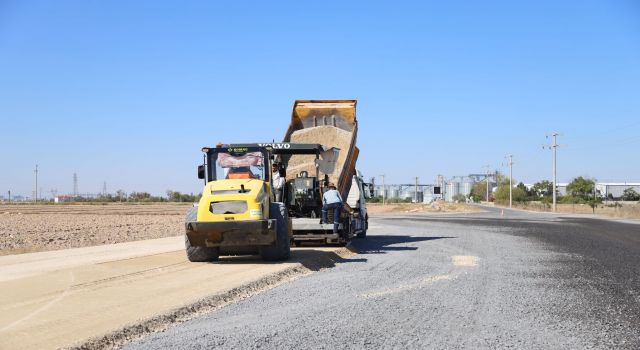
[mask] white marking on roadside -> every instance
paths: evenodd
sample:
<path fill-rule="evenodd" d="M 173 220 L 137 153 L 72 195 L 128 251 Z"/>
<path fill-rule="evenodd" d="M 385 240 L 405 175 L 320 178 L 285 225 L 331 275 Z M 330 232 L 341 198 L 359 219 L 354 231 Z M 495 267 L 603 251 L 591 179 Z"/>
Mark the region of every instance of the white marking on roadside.
<path fill-rule="evenodd" d="M 451 258 L 454 265 L 457 266 L 470 267 L 477 266 L 479 258 L 475 256 L 452 256 Z"/>
<path fill-rule="evenodd" d="M 450 280 L 456 277 L 455 276 L 449 275 L 438 275 L 434 276 L 431 276 L 414 283 L 402 284 L 396 287 L 382 290 L 375 292 L 367 293 L 359 295 L 358 296 L 366 299 L 379 297 L 414 289 L 418 289 L 431 283 L 443 280 Z"/>
<path fill-rule="evenodd" d="M 73 272 L 70 272 L 71 278 L 69 285 L 62 293 L 52 300 L 45 305 L 39 308 L 21 319 L 17 320 L 10 324 L 0 328 L 0 333 L 8 330 L 40 313 L 48 309 L 68 295 L 75 280 L 75 276 Z"/>

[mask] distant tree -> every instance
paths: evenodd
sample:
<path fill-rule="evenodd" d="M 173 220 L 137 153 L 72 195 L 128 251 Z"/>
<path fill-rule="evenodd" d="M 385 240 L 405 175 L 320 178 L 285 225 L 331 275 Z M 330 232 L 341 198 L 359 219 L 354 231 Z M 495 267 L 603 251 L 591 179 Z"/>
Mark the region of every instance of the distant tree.
<path fill-rule="evenodd" d="M 166 192 L 167 196 L 167 200 L 173 202 L 196 202 L 200 200 L 201 196 L 201 194 L 195 195 L 193 193 L 189 194 L 184 194 L 176 191 L 168 190 Z"/>
<path fill-rule="evenodd" d="M 116 191 L 116 196 L 118 201 L 122 201 L 124 198 L 126 201 L 126 196 L 125 192 L 121 189 L 120 189 Z"/>
<path fill-rule="evenodd" d="M 595 181 L 590 179 L 585 178 L 581 176 L 573 179 L 567 186 L 567 192 L 569 196 L 579 198 L 583 200 L 587 200 L 593 197 L 593 193 L 595 186 Z"/>
<path fill-rule="evenodd" d="M 168 201 L 175 202 L 182 202 L 182 195 L 180 192 L 169 190 L 166 191 Z"/>
<path fill-rule="evenodd" d="M 99 202 L 111 202 L 115 201 L 115 198 L 110 194 L 100 194 L 95 200 Z"/>
<path fill-rule="evenodd" d="M 503 185 L 509 185 L 510 181 L 510 178 L 507 176 L 499 172 L 496 173 L 496 178 L 497 184 L 498 186 Z"/>
<path fill-rule="evenodd" d="M 474 184 L 471 190 L 471 197 L 473 198 L 475 202 L 484 201 L 488 201 L 486 194 L 487 185 L 487 181 L 482 181 Z M 491 193 L 489 193 L 489 196 L 491 196 Z"/>
<path fill-rule="evenodd" d="M 501 185 L 495 190 L 494 196 L 496 200 L 502 203 L 508 203 L 509 199 L 509 185 L 507 184 L 505 185 Z M 527 197 L 527 192 L 519 186 L 512 188 L 512 198 L 514 202 L 522 202 L 526 201 Z"/>
<path fill-rule="evenodd" d="M 527 190 L 526 185 L 525 187 L 524 183 L 520 182 L 516 185 L 516 187 L 521 189 L 522 190 L 526 192 Z"/>
<path fill-rule="evenodd" d="M 129 200 L 132 201 L 137 202 L 146 201 L 150 201 L 152 195 L 146 192 L 134 192 L 136 191 L 129 193 Z"/>
<path fill-rule="evenodd" d="M 550 195 L 552 195 L 553 187 L 553 183 L 547 180 L 543 180 L 538 182 L 537 182 L 533 185 L 532 190 L 538 197 L 544 197 Z"/>
<path fill-rule="evenodd" d="M 628 188 L 623 191 L 622 199 L 626 201 L 639 201 L 640 199 L 640 193 L 636 192 L 633 188 Z"/>
<path fill-rule="evenodd" d="M 377 196 L 367 199 L 367 202 L 372 203 L 381 203 L 382 201 L 382 196 Z"/>
<path fill-rule="evenodd" d="M 520 181 L 516 187 L 520 189 L 525 193 L 526 197 L 526 201 L 536 200 L 540 199 L 537 193 L 531 185 L 531 187 L 527 187 L 524 183 L 521 182 Z"/>

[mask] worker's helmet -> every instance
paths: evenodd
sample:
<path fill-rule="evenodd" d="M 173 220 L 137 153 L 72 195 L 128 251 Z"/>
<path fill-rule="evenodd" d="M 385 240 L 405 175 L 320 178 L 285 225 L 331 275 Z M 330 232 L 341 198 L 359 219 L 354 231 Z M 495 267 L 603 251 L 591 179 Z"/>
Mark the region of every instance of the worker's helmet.
<path fill-rule="evenodd" d="M 330 182 L 328 185 L 329 188 L 334 188 L 335 189 L 336 188 L 335 184 Z"/>

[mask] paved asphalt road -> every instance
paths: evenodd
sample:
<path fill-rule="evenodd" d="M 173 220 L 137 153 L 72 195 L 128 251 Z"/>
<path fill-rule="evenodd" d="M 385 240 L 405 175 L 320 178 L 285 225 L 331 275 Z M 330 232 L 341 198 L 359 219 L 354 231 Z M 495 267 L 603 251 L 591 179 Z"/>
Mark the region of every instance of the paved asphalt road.
<path fill-rule="evenodd" d="M 483 213 L 437 216 L 385 217 L 372 220 L 369 238 L 352 243 L 361 253 L 350 259 L 339 261 L 334 268 L 323 270 L 129 345 L 127 349 L 171 348 L 194 349 L 223 348 L 233 349 L 248 348 L 286 349 L 291 348 L 419 348 L 464 349 L 488 348 L 547 349 L 619 348 L 640 349 L 640 225 L 610 221 L 504 210 L 504 217 L 495 208 Z"/>

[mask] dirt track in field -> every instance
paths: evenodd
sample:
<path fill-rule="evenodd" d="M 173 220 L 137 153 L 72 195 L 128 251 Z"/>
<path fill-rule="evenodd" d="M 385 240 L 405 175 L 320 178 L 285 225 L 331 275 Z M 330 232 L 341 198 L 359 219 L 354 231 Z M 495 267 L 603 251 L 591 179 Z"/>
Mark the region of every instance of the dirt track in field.
<path fill-rule="evenodd" d="M 179 203 L 166 204 L 109 204 L 103 205 L 73 204 L 51 205 L 0 205 L 0 255 L 4 255 L 101 245 L 175 236 L 183 234 L 184 216 L 191 204 Z"/>

